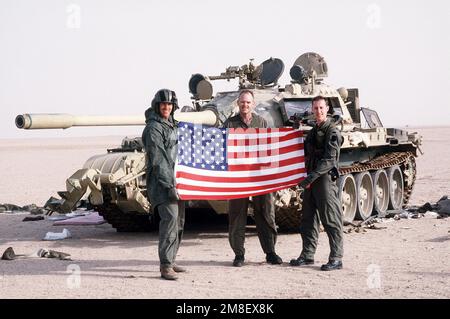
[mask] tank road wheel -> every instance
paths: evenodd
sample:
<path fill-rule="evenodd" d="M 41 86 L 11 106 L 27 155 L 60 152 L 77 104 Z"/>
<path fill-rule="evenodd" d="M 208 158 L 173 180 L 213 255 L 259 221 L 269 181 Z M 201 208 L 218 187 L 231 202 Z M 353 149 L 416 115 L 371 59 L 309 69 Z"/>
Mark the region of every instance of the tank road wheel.
<path fill-rule="evenodd" d="M 356 188 L 357 192 L 357 204 L 356 215 L 358 219 L 365 220 L 371 216 L 373 207 L 374 195 L 373 186 L 373 182 L 371 176 L 369 172 L 362 172 L 355 175 Z"/>
<path fill-rule="evenodd" d="M 378 215 L 383 216 L 386 212 L 388 208 L 389 200 L 389 184 L 387 175 L 385 169 L 380 169 L 373 173 L 372 174 L 374 193 L 374 210 Z"/>
<path fill-rule="evenodd" d="M 389 208 L 395 210 L 401 209 L 403 205 L 403 178 L 402 173 L 398 165 L 395 165 L 387 169 L 387 173 L 389 184 L 389 190 L 390 188 L 389 197 Z"/>
<path fill-rule="evenodd" d="M 342 206 L 342 210 L 344 223 L 349 223 L 353 221 L 355 217 L 357 206 L 357 196 L 356 183 L 354 178 L 352 174 L 348 174 L 340 177 L 339 180 L 339 196 Z"/>

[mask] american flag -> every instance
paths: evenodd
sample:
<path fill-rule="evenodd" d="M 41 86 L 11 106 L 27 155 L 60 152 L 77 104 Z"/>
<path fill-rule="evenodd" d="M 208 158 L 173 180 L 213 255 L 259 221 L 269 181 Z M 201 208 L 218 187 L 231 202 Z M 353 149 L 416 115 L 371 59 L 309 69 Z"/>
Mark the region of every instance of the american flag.
<path fill-rule="evenodd" d="M 250 128 L 246 129 L 232 128 L 219 128 L 180 122 L 178 132 L 178 155 L 175 169 L 176 187 L 181 200 L 223 200 L 247 197 L 269 193 L 294 186 L 307 176 L 304 163 L 303 136 L 301 131 L 290 128 Z"/>

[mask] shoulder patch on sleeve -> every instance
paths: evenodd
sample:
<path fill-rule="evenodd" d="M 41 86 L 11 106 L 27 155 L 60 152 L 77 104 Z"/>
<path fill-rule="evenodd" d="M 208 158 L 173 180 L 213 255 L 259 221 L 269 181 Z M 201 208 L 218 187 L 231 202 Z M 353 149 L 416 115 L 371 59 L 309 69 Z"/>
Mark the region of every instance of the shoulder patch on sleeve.
<path fill-rule="evenodd" d="M 334 128 L 328 133 L 329 135 L 329 142 L 334 145 L 339 146 L 341 146 L 343 143 L 343 138 L 340 131 L 338 129 Z"/>

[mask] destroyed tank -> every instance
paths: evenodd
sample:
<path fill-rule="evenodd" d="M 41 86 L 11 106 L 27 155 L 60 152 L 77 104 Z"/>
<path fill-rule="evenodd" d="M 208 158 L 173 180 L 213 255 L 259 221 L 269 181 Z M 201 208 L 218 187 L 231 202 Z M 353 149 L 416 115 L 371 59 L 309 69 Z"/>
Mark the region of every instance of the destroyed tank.
<path fill-rule="evenodd" d="M 311 100 L 318 95 L 325 97 L 330 108 L 329 115 L 335 119 L 343 137 L 339 163 L 339 194 L 342 204 L 344 222 L 348 223 L 356 219 L 365 220 L 373 214 L 384 215 L 388 209 L 400 209 L 408 203 L 416 177 L 416 157 L 420 154 L 421 137 L 418 133 L 396 128 L 384 128 L 375 110 L 360 106 L 358 88 L 335 88 L 323 82 L 329 73 L 324 57 L 310 51 L 298 57 L 290 69 L 291 82 L 283 87 L 277 83 L 284 70 L 284 62 L 277 58 L 271 58 L 256 66 L 252 62 L 241 66 L 229 66 L 221 75 L 209 76 L 194 73 L 189 81 L 189 90 L 192 95 L 192 106 L 185 106 L 176 116 L 176 120 L 221 126 L 226 119 L 238 112 L 237 99 L 241 89 L 250 89 L 254 94 L 256 105 L 255 112 L 264 118 L 270 127 L 296 126 L 306 135 L 314 123 L 311 111 Z M 60 212 L 70 212 L 84 199 L 119 231 L 143 231 L 152 229 L 152 222 L 156 218 L 149 218 L 150 204 L 146 197 L 145 174 L 145 156 L 140 138 L 123 140 L 121 147 L 109 150 L 106 154 L 96 155 L 87 160 L 83 168 L 74 173 L 66 182 L 67 190 L 59 193 L 61 200 L 51 199 L 45 204 L 48 209 Z M 72 117 L 68 115 L 46 115 L 27 114 L 16 117 L 16 125 L 21 128 L 63 128 L 79 125 L 144 125 L 144 117 L 124 117 L 107 119 L 102 116 L 96 120 L 92 117 Z M 301 220 L 301 189 L 295 187 L 275 192 L 276 221 L 281 230 L 297 230 Z M 210 206 L 219 214 L 227 212 L 227 201 L 188 201 L 188 207 L 201 207 Z M 238 83 L 235 91 L 219 92 L 214 95 L 213 81 L 237 79 Z"/>

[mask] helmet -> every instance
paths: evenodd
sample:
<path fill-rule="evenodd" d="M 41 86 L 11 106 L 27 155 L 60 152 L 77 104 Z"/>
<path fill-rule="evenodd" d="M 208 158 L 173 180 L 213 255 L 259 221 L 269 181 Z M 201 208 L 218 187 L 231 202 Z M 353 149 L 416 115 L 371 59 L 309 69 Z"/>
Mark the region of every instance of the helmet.
<path fill-rule="evenodd" d="M 159 104 L 163 102 L 170 103 L 174 104 L 173 105 L 172 114 L 178 107 L 178 101 L 175 92 L 171 90 L 167 89 L 159 89 L 161 90 L 157 91 L 152 101 L 152 107 L 155 111 L 155 112 L 159 114 Z"/>

